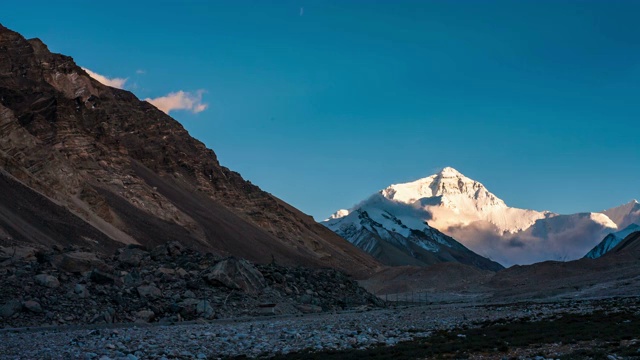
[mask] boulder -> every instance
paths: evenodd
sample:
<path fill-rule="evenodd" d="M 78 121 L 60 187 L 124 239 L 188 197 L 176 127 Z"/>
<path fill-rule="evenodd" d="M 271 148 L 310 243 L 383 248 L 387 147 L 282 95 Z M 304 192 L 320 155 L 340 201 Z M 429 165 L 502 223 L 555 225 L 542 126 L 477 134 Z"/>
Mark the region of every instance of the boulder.
<path fill-rule="evenodd" d="M 188 272 L 184 269 L 182 268 L 180 268 L 176 270 L 176 275 L 177 275 L 183 278 L 187 276 L 188 276 Z"/>
<path fill-rule="evenodd" d="M 115 322 L 115 310 L 112 308 L 107 308 L 107 309 L 93 316 L 89 322 L 93 324 L 94 323 L 105 323 L 109 324 Z"/>
<path fill-rule="evenodd" d="M 158 298 L 162 296 L 162 293 L 160 289 L 155 286 L 151 285 L 143 285 L 136 288 L 140 297 L 154 298 Z"/>
<path fill-rule="evenodd" d="M 217 263 L 204 277 L 209 284 L 216 286 L 224 286 L 231 289 L 241 290 L 246 293 L 251 294 L 259 294 L 266 286 L 266 282 L 261 272 L 252 264 L 244 259 L 228 258 Z"/>
<path fill-rule="evenodd" d="M 24 308 L 28 310 L 29 311 L 36 313 L 40 313 L 43 311 L 41 306 L 38 302 L 31 300 L 28 301 L 25 301 L 23 304 Z"/>
<path fill-rule="evenodd" d="M 50 288 L 56 288 L 60 286 L 60 284 L 59 280 L 55 277 L 51 275 L 45 274 L 40 274 L 35 276 L 35 280 L 37 284 Z"/>
<path fill-rule="evenodd" d="M 125 275 L 123 279 L 124 283 L 124 284 L 132 286 L 134 285 L 138 285 L 141 281 L 141 277 L 139 273 L 139 272 L 134 269 L 133 270 Z"/>
<path fill-rule="evenodd" d="M 258 315 L 268 316 L 277 314 L 276 313 L 276 308 L 277 304 L 271 303 L 266 303 L 262 304 L 259 304 L 256 310 Z"/>
<path fill-rule="evenodd" d="M 74 293 L 78 295 L 78 297 L 82 298 L 86 298 L 90 296 L 89 292 L 85 285 L 81 284 L 76 284 L 74 288 Z"/>
<path fill-rule="evenodd" d="M 19 247 L 21 246 L 4 247 L 0 246 L 0 263 L 6 262 L 17 261 L 35 261 L 36 257 L 37 249 L 30 247 Z"/>
<path fill-rule="evenodd" d="M 200 303 L 200 300 L 193 298 L 189 298 L 184 300 L 178 305 L 184 306 L 182 307 L 187 307 L 196 305 Z"/>
<path fill-rule="evenodd" d="M 142 260 L 148 253 L 148 252 L 138 247 L 127 247 L 122 251 L 118 257 L 120 264 L 126 267 L 132 267 L 139 266 Z"/>
<path fill-rule="evenodd" d="M 167 242 L 166 247 L 167 251 L 170 256 L 175 257 L 181 255 L 184 250 L 185 250 L 184 246 L 180 243 L 176 241 L 172 241 L 168 243 Z"/>
<path fill-rule="evenodd" d="M 149 310 L 142 310 L 135 313 L 136 318 L 140 321 L 147 322 L 151 322 L 155 318 L 155 314 L 153 311 Z"/>
<path fill-rule="evenodd" d="M 317 313 L 322 312 L 322 308 L 319 306 L 306 304 L 302 304 L 297 306 L 297 309 L 303 313 Z"/>
<path fill-rule="evenodd" d="M 209 301 L 205 300 L 201 300 L 203 301 L 198 302 L 196 306 L 196 312 L 201 316 L 207 319 L 212 319 L 215 313 L 215 312 Z"/>
<path fill-rule="evenodd" d="M 103 318 L 106 323 L 114 323 L 115 311 L 113 308 L 109 307 L 103 312 L 102 313 Z"/>
<path fill-rule="evenodd" d="M 90 277 L 91 281 L 92 281 L 97 284 L 114 284 L 116 280 L 115 276 L 103 271 L 96 269 L 95 269 L 91 272 Z"/>
<path fill-rule="evenodd" d="M 166 245 L 160 245 L 158 246 L 157 246 L 151 250 L 150 255 L 153 260 L 159 260 L 168 255 L 168 250 Z"/>
<path fill-rule="evenodd" d="M 166 268 L 161 267 L 156 270 L 156 276 L 162 277 L 163 276 L 168 276 L 170 277 L 175 275 L 176 273 L 176 271 L 174 269 Z"/>
<path fill-rule="evenodd" d="M 78 273 L 76 274 L 87 272 L 93 269 L 107 270 L 107 265 L 102 260 L 98 259 L 94 253 L 76 251 L 53 256 L 51 261 L 54 266 L 60 270 L 72 273 Z"/>
<path fill-rule="evenodd" d="M 22 308 L 22 304 L 20 301 L 16 300 L 10 300 L 2 306 L 0 308 L 0 317 L 6 317 L 4 318 L 10 317 L 19 312 Z"/>

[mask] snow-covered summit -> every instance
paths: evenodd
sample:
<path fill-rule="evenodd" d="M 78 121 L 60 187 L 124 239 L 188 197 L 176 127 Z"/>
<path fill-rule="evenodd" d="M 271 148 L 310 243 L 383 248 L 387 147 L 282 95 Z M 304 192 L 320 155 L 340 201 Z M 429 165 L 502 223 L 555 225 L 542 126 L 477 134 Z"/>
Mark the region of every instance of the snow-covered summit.
<path fill-rule="evenodd" d="M 374 227 L 379 235 L 386 232 L 409 239 L 415 232 L 427 233 L 437 229 L 461 242 L 465 246 L 483 256 L 487 256 L 505 265 L 530 263 L 547 260 L 575 259 L 583 256 L 607 234 L 624 228 L 632 223 L 640 223 L 640 204 L 634 200 L 627 204 L 601 212 L 590 212 L 562 215 L 546 211 L 529 210 L 510 207 L 501 199 L 492 193 L 481 183 L 466 176 L 452 167 L 446 167 L 435 174 L 410 182 L 391 185 L 375 193 L 349 210 L 341 210 L 325 221 L 324 225 L 348 239 L 357 237 L 360 243 L 366 243 L 362 228 L 373 233 Z M 375 226 L 368 230 L 361 216 L 365 212 Z"/>
<path fill-rule="evenodd" d="M 389 199 L 405 203 L 412 203 L 421 199 L 442 196 L 454 200 L 456 196 L 464 197 L 475 200 L 479 206 L 497 206 L 506 207 L 504 202 L 491 193 L 480 183 L 465 176 L 461 173 L 451 167 L 446 167 L 436 174 L 411 182 L 391 185 L 380 192 Z"/>
<path fill-rule="evenodd" d="M 547 217 L 549 213 L 507 207 L 505 202 L 493 194 L 481 183 L 467 177 L 452 167 L 446 167 L 438 173 L 412 182 L 391 185 L 379 192 L 387 199 L 411 205 L 431 213 L 429 224 L 434 227 L 441 229 L 445 229 L 451 226 L 467 225 L 479 220 L 486 221 L 495 226 L 503 233 L 512 233 L 520 231 L 532 225 L 535 221 Z"/>
<path fill-rule="evenodd" d="M 482 269 L 499 270 L 502 266 L 473 252 L 454 239 L 442 233 L 428 224 L 427 220 L 431 218 L 422 206 L 417 206 L 413 203 L 432 198 L 438 203 L 442 200 L 440 195 L 432 196 L 438 190 L 432 191 L 427 188 L 434 183 L 429 177 L 412 183 L 393 185 L 374 194 L 349 210 L 339 210 L 322 223 L 324 225 L 355 245 L 366 251 L 387 265 L 426 265 L 442 262 L 456 262 L 476 266 Z M 444 179 L 462 176 L 450 167 L 441 173 L 439 183 L 445 184 Z M 449 188 L 448 184 L 442 188 Z"/>

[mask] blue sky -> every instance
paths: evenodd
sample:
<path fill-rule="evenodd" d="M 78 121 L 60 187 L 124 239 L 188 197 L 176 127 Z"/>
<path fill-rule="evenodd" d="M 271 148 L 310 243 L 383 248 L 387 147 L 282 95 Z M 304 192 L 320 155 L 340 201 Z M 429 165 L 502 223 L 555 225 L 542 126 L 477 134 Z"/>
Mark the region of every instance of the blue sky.
<path fill-rule="evenodd" d="M 481 182 L 512 206 L 566 213 L 603 210 L 640 197 L 640 1 L 245 1 L 230 1 L 30 2 L 3 4 L 0 23 L 28 37 L 40 37 L 53 51 L 72 56 L 78 64 L 110 78 L 127 78 L 124 87 L 142 98 L 156 98 L 182 90 L 207 108 L 203 111 L 175 110 L 169 113 L 217 154 L 222 164 L 319 220 L 338 209 L 348 207 L 389 184 L 415 180 L 448 165 Z"/>

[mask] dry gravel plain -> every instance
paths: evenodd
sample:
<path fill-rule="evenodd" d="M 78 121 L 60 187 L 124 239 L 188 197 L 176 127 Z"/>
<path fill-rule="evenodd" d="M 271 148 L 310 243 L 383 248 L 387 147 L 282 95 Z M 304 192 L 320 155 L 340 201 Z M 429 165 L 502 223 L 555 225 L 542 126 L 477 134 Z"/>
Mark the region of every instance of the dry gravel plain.
<path fill-rule="evenodd" d="M 111 325 L 107 326 L 5 329 L 0 332 L 0 352 L 2 359 L 209 359 L 236 357 L 317 358 L 483 358 L 572 358 L 634 358 L 628 354 L 630 348 L 637 348 L 640 300 L 636 298 L 613 298 L 600 300 L 480 305 L 466 304 L 448 304 L 409 306 L 342 313 L 328 313 L 299 316 L 222 320 L 169 325 Z M 524 331 L 531 334 L 538 333 L 535 326 L 550 325 L 552 330 L 544 330 L 551 338 L 544 336 L 527 340 L 519 346 L 510 345 L 506 340 L 498 344 L 471 343 L 475 336 L 497 339 L 502 332 L 516 334 L 518 329 L 499 328 L 513 325 L 534 327 Z M 600 329 L 593 329 L 601 334 L 587 337 L 566 338 L 567 334 L 554 332 L 565 326 L 571 337 L 574 324 L 581 329 L 588 328 L 588 322 L 603 323 L 604 329 L 617 328 L 614 324 L 605 324 L 611 318 L 625 326 L 633 326 L 627 336 L 605 333 Z M 599 343 L 609 347 L 592 356 L 583 351 L 596 348 Z M 623 346 L 627 355 L 606 354 L 606 349 L 615 350 Z M 429 339 L 436 339 L 439 344 L 431 344 Z M 444 343 L 450 344 L 447 348 L 440 349 Z M 570 319 L 561 324 L 560 319 Z"/>

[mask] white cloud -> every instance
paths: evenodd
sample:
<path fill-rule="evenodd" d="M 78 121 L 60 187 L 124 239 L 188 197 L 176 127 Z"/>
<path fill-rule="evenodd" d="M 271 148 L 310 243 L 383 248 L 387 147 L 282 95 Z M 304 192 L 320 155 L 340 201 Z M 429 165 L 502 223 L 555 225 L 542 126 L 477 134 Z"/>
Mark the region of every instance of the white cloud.
<path fill-rule="evenodd" d="M 86 72 L 93 78 L 103 84 L 109 86 L 120 89 L 123 89 L 126 82 L 127 82 L 128 78 L 109 78 L 103 75 L 94 72 L 86 68 L 81 68 Z"/>
<path fill-rule="evenodd" d="M 142 69 L 138 69 L 137 71 L 136 69 L 136 74 L 138 74 L 143 75 L 141 74 L 146 74 L 146 71 Z"/>
<path fill-rule="evenodd" d="M 199 90 L 194 93 L 182 91 L 173 92 L 165 96 L 152 99 L 150 97 L 144 100 L 152 104 L 162 111 L 168 114 L 170 111 L 177 110 L 185 110 L 197 113 L 204 111 L 208 106 L 208 104 L 202 102 L 202 96 L 205 90 Z"/>

